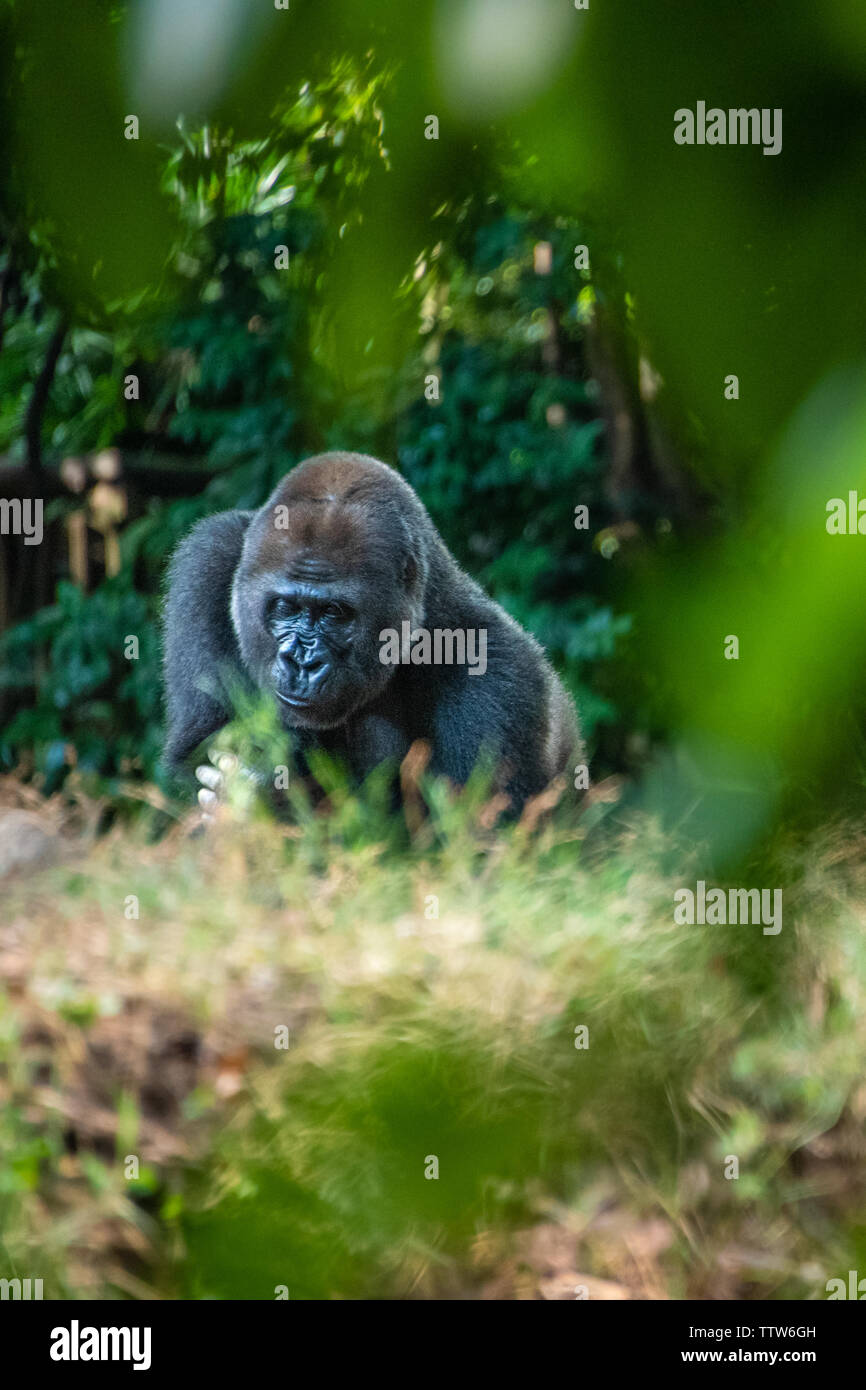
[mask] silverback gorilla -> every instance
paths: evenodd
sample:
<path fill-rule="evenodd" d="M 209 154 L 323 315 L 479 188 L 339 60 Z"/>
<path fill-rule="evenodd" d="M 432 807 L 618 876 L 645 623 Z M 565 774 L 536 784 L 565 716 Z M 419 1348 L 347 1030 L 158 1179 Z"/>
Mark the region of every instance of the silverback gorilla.
<path fill-rule="evenodd" d="M 425 740 L 430 750 L 429 770 L 464 785 L 482 752 L 494 759 L 497 788 L 508 794 L 513 812 L 570 766 L 578 750 L 577 722 L 570 699 L 536 643 L 457 566 L 412 487 L 391 468 L 369 456 L 336 451 L 310 458 L 291 470 L 259 512 L 223 512 L 201 521 L 179 546 L 170 565 L 164 635 L 168 729 L 164 760 L 177 769 L 199 744 L 231 719 L 231 702 L 223 692 L 225 673 L 273 695 L 297 754 L 319 746 L 343 761 L 359 780 L 385 759 L 401 760 L 415 740 Z M 464 654 L 472 641 L 486 659 L 468 663 Z M 430 641 L 415 641 L 422 628 Z"/>

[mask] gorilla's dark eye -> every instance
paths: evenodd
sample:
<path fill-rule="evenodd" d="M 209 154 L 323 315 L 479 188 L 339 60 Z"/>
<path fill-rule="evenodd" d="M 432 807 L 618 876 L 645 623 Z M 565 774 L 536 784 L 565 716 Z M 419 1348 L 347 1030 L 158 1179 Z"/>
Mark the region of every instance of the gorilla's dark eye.
<path fill-rule="evenodd" d="M 344 622 L 348 621 L 354 616 L 354 612 L 350 606 L 343 602 L 336 601 L 327 604 L 323 611 L 326 616 L 335 620 Z"/>
<path fill-rule="evenodd" d="M 275 595 L 268 601 L 267 610 L 268 617 L 271 621 L 295 618 L 300 610 L 297 602 L 293 599 L 280 595 Z"/>

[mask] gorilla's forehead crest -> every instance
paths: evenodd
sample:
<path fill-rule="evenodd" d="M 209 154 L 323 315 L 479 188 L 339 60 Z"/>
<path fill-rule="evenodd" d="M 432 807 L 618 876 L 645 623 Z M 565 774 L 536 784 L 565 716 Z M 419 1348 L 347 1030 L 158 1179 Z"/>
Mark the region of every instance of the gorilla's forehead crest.
<path fill-rule="evenodd" d="M 297 556 L 297 562 L 316 569 L 343 562 L 351 564 L 359 558 L 363 550 L 364 516 L 340 499 L 306 499 L 299 498 L 275 504 L 272 513 L 272 539 L 284 558 L 286 546 Z"/>
<path fill-rule="evenodd" d="M 330 583 L 340 577 L 341 567 L 329 563 L 313 553 L 302 550 L 291 557 L 285 569 L 286 576 L 290 579 L 301 583 L 320 584 Z"/>
<path fill-rule="evenodd" d="M 269 501 L 272 506 L 282 505 L 292 509 L 296 507 L 310 507 L 310 515 L 327 515 L 335 511 L 343 513 L 396 504 L 407 513 L 425 515 L 415 492 L 394 469 L 369 456 L 351 453 L 334 452 L 312 457 L 299 465 L 284 478 Z"/>
<path fill-rule="evenodd" d="M 298 580 L 327 581 L 341 571 L 355 572 L 362 561 L 368 566 L 393 561 L 402 531 L 401 518 L 414 519 L 417 511 L 424 512 L 414 492 L 393 469 L 368 456 L 346 453 L 329 453 L 306 460 L 283 479 L 252 526 L 246 553 L 255 553 L 254 569 L 285 568 L 289 552 L 289 573 Z M 390 513 L 394 524 L 383 528 Z"/>

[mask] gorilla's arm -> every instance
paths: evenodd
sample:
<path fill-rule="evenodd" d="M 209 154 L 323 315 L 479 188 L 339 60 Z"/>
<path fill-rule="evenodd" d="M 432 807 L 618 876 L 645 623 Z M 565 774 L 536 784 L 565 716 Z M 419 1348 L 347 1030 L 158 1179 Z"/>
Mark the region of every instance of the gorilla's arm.
<path fill-rule="evenodd" d="M 492 755 L 496 766 L 493 788 L 509 795 L 513 812 L 518 814 L 527 800 L 541 792 L 553 778 L 566 772 L 580 744 L 574 710 L 539 645 L 463 574 L 454 590 L 447 593 L 448 612 L 460 613 L 459 627 L 487 631 L 487 668 L 484 674 L 472 675 L 466 666 L 422 667 L 413 677 L 430 683 L 428 723 L 432 754 L 429 770 L 464 786 L 483 755 Z"/>
<path fill-rule="evenodd" d="M 229 511 L 201 520 L 178 548 L 170 565 L 164 620 L 164 667 L 168 728 L 164 754 L 167 767 L 177 768 L 199 743 L 227 723 L 232 711 L 222 691 L 225 678 L 242 678 L 242 666 L 230 614 L 231 586 L 252 512 Z"/>

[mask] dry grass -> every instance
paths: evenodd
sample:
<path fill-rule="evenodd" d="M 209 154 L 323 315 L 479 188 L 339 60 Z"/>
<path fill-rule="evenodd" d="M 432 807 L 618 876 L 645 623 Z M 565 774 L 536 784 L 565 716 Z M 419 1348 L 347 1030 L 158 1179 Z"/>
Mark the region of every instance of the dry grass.
<path fill-rule="evenodd" d="M 765 938 L 758 927 L 678 927 L 673 920 L 673 889 L 695 881 L 693 864 L 660 872 L 661 838 L 651 824 L 636 824 L 591 859 L 573 830 L 488 832 L 481 811 L 442 810 L 438 830 L 399 848 L 364 836 L 351 804 L 293 830 L 228 812 L 200 839 L 182 822 L 156 844 L 125 827 L 88 840 L 85 804 L 65 828 L 78 832 L 58 865 L 6 884 L 0 929 L 3 1274 L 42 1277 L 53 1296 L 272 1298 L 281 1284 L 295 1297 L 825 1297 L 825 1281 L 863 1260 L 866 873 L 860 841 L 839 831 L 786 865 L 784 932 Z M 739 1179 L 725 1179 L 726 1155 L 739 1158 Z M 575 1048 L 577 1026 L 589 1026 L 589 1048 Z M 439 1179 L 424 1178 L 435 1155 Z"/>

